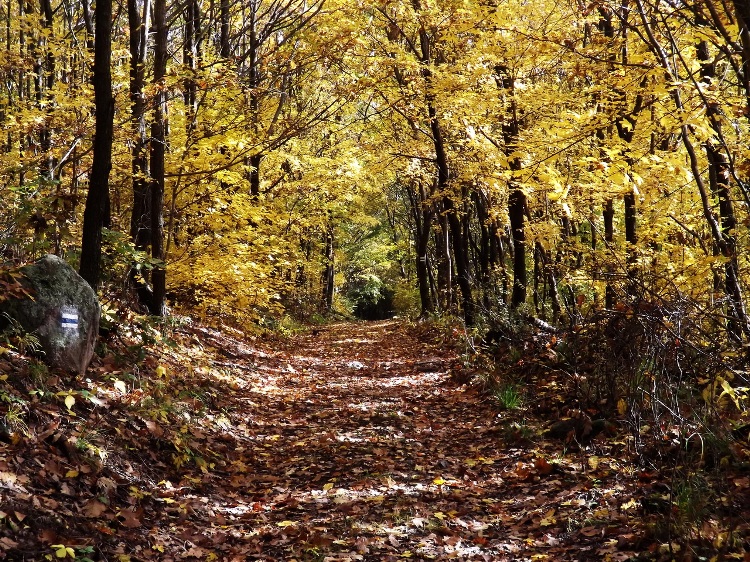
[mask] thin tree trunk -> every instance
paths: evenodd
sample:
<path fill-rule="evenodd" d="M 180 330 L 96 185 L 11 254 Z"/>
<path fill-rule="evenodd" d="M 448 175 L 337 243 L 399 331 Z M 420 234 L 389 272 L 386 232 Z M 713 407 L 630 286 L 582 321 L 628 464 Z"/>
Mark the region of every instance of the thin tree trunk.
<path fill-rule="evenodd" d="M 322 276 L 322 305 L 324 312 L 331 312 L 333 303 L 335 276 L 335 268 L 334 233 L 332 221 L 330 218 L 325 236 L 324 243 L 324 251 L 323 255 L 324 261 L 324 266 Z"/>
<path fill-rule="evenodd" d="M 154 83 L 158 86 L 154 99 L 154 120 L 151 127 L 151 143 L 150 147 L 151 163 L 151 254 L 154 259 L 164 260 L 163 246 L 164 230 L 163 208 L 165 188 L 166 121 L 166 94 L 162 83 L 166 74 L 168 29 L 166 19 L 166 0 L 154 0 L 154 26 L 156 30 L 154 46 Z M 155 316 L 165 315 L 166 271 L 163 264 L 154 268 L 152 272 L 152 287 L 153 293 L 150 312 Z"/>
<path fill-rule="evenodd" d="M 508 207 L 509 217 L 513 243 L 513 272 L 514 276 L 511 300 L 511 306 L 515 308 L 526 302 L 527 281 L 526 254 L 525 217 L 526 201 L 526 197 L 524 193 L 521 189 L 515 189 L 510 193 Z"/>
<path fill-rule="evenodd" d="M 433 214 L 426 204 L 424 189 L 420 187 L 419 191 L 407 189 L 411 209 L 415 225 L 414 234 L 416 254 L 416 273 L 419 292 L 421 309 L 420 316 L 424 317 L 434 311 L 435 305 L 431 295 L 431 286 L 428 253 L 429 240 L 431 231 Z"/>
<path fill-rule="evenodd" d="M 130 236 L 137 249 L 145 250 L 151 242 L 150 188 L 147 152 L 146 106 L 144 97 L 146 53 L 147 49 L 147 33 L 150 17 L 149 8 L 152 3 L 148 0 L 142 2 L 143 17 L 141 14 L 141 2 L 137 0 L 128 0 L 128 15 L 130 31 L 130 97 L 134 142 L 131 152 L 131 163 L 133 194 L 133 205 L 130 224 Z"/>
<path fill-rule="evenodd" d="M 606 201 L 603 212 L 604 232 L 605 248 L 609 253 L 614 243 L 614 203 L 611 198 Z M 605 309 L 614 309 L 616 298 L 615 290 L 611 281 L 611 276 L 613 268 L 608 262 L 605 267 L 606 284 L 605 289 Z"/>
<path fill-rule="evenodd" d="M 230 48 L 229 33 L 230 29 L 229 20 L 229 10 L 230 4 L 229 0 L 220 0 L 220 56 L 225 60 L 229 59 L 231 53 Z"/>
<path fill-rule="evenodd" d="M 90 179 L 90 184 L 84 214 L 80 271 L 81 276 L 96 290 L 100 280 L 102 231 L 109 195 L 108 179 L 111 168 L 111 159 L 113 134 L 114 99 L 112 93 L 110 64 L 111 60 L 111 42 L 112 4 L 111 0 L 98 0 L 95 12 L 95 50 L 93 82 L 94 86 L 96 119 L 92 169 Z"/>

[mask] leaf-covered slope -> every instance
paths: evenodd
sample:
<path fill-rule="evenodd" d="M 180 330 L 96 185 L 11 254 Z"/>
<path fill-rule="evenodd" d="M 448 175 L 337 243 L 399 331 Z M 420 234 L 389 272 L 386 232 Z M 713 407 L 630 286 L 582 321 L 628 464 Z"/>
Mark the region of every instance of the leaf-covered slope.
<path fill-rule="evenodd" d="M 149 355 L 136 371 L 106 359 L 86 381 L 44 375 L 8 351 L 0 360 L 4 414 L 15 404 L 27 411 L 13 428 L 6 424 L 0 439 L 0 559 L 39 560 L 76 556 L 96 560 L 533 560 L 624 560 L 642 551 L 657 559 L 669 543 L 645 531 L 658 508 L 671 509 L 667 485 L 655 484 L 656 474 L 638 469 L 627 459 L 624 442 L 608 435 L 579 453 L 540 436 L 545 420 L 536 419 L 529 409 L 501 412 L 474 387 L 457 385 L 450 376 L 461 367 L 447 343 L 410 324 L 395 322 L 334 325 L 283 341 L 250 341 L 202 327 L 184 327 L 174 334 L 175 347 L 162 346 L 161 356 Z M 544 389 L 531 381 L 525 393 L 532 398 Z"/>

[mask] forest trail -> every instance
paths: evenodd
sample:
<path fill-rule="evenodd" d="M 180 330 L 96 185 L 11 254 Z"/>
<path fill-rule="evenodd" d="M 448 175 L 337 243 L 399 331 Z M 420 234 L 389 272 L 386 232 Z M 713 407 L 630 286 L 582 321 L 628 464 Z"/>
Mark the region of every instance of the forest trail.
<path fill-rule="evenodd" d="M 251 544 L 258 559 L 378 560 L 416 558 L 480 559 L 517 551 L 507 535 L 500 544 L 489 542 L 488 531 L 497 519 L 495 504 L 501 489 L 499 472 L 491 469 L 498 451 L 498 432 L 493 421 L 497 413 L 474 392 L 450 381 L 452 369 L 461 367 L 448 347 L 422 341 L 407 323 L 385 322 L 336 324 L 289 341 L 261 366 L 262 378 L 247 377 L 242 395 L 247 402 L 246 422 L 237 424 L 245 433 L 237 436 L 247 453 L 236 460 L 242 471 L 227 474 L 238 493 L 228 502 L 226 517 L 241 512 L 242 532 L 250 535 L 242 550 Z"/>
<path fill-rule="evenodd" d="M 457 384 L 450 375 L 461 366 L 450 345 L 421 327 L 401 321 L 334 324 L 288 339 L 254 340 L 199 326 L 187 326 L 174 334 L 177 344 L 146 360 L 141 369 L 155 373 L 127 390 L 117 379 L 108 395 L 96 381 L 89 387 L 100 398 L 89 403 L 78 397 L 72 410 L 35 407 L 35 424 L 24 439 L 12 439 L 0 461 L 0 517 L 9 524 L 0 528 L 0 560 L 38 560 L 66 545 L 82 560 L 352 561 L 423 560 L 628 560 L 640 535 L 633 491 L 642 484 L 608 444 L 602 444 L 585 459 L 541 438 L 542 421 L 527 408 L 502 412 L 477 386 Z M 117 372 L 107 358 L 94 368 L 109 377 Z M 539 398 L 532 382 L 526 390 L 530 403 Z"/>
<path fill-rule="evenodd" d="M 451 371 L 461 367 L 449 345 L 420 336 L 411 324 L 393 321 L 328 326 L 277 345 L 274 351 L 252 357 L 253 368 L 244 370 L 227 405 L 234 403 L 228 466 L 212 471 L 192 503 L 190 520 L 197 524 L 194 536 L 184 536 L 199 548 L 211 548 L 221 559 L 304 560 L 575 560 L 628 559 L 621 537 L 628 515 L 618 512 L 614 492 L 593 481 L 614 473 L 609 469 L 589 478 L 574 467 L 579 458 L 562 458 L 559 443 L 548 456 L 519 435 L 519 413 L 503 414 L 473 387 L 459 385 L 451 380 Z M 545 460 L 560 457 L 554 466 Z"/>

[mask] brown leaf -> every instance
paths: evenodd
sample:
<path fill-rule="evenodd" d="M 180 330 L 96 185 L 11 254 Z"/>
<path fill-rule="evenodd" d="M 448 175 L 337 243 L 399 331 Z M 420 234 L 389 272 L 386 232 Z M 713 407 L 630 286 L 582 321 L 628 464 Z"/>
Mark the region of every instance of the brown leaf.
<path fill-rule="evenodd" d="M 97 500 L 90 500 L 82 509 L 83 514 L 87 517 L 96 518 L 102 515 L 108 508 L 108 506 Z"/>
<path fill-rule="evenodd" d="M 547 461 L 544 457 L 539 457 L 534 460 L 534 465 L 537 471 L 541 475 L 548 475 L 554 470 L 554 466 Z"/>
<path fill-rule="evenodd" d="M 18 543 L 7 537 L 2 537 L 4 538 L 0 538 L 0 547 L 2 547 L 2 549 L 9 549 L 14 548 L 18 546 Z"/>
<path fill-rule="evenodd" d="M 39 535 L 39 539 L 44 543 L 48 544 L 52 544 L 60 542 L 59 539 L 59 535 L 53 530 L 48 528 L 42 530 Z"/>
<path fill-rule="evenodd" d="M 145 420 L 145 424 L 148 429 L 154 436 L 158 438 L 163 436 L 164 432 L 160 425 L 155 422 L 151 420 Z"/>
<path fill-rule="evenodd" d="M 142 509 L 137 512 L 126 509 L 127 510 L 121 510 L 119 514 L 123 519 L 122 525 L 128 528 L 138 528 L 142 525 L 140 518 L 142 515 Z"/>

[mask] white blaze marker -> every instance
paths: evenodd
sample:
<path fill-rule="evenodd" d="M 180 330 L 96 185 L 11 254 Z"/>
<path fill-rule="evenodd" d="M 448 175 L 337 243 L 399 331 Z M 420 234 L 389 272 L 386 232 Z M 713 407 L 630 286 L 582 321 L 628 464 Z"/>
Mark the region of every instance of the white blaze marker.
<path fill-rule="evenodd" d="M 78 315 L 77 310 L 73 307 L 63 307 L 61 311 L 61 327 L 64 329 L 78 329 Z"/>

